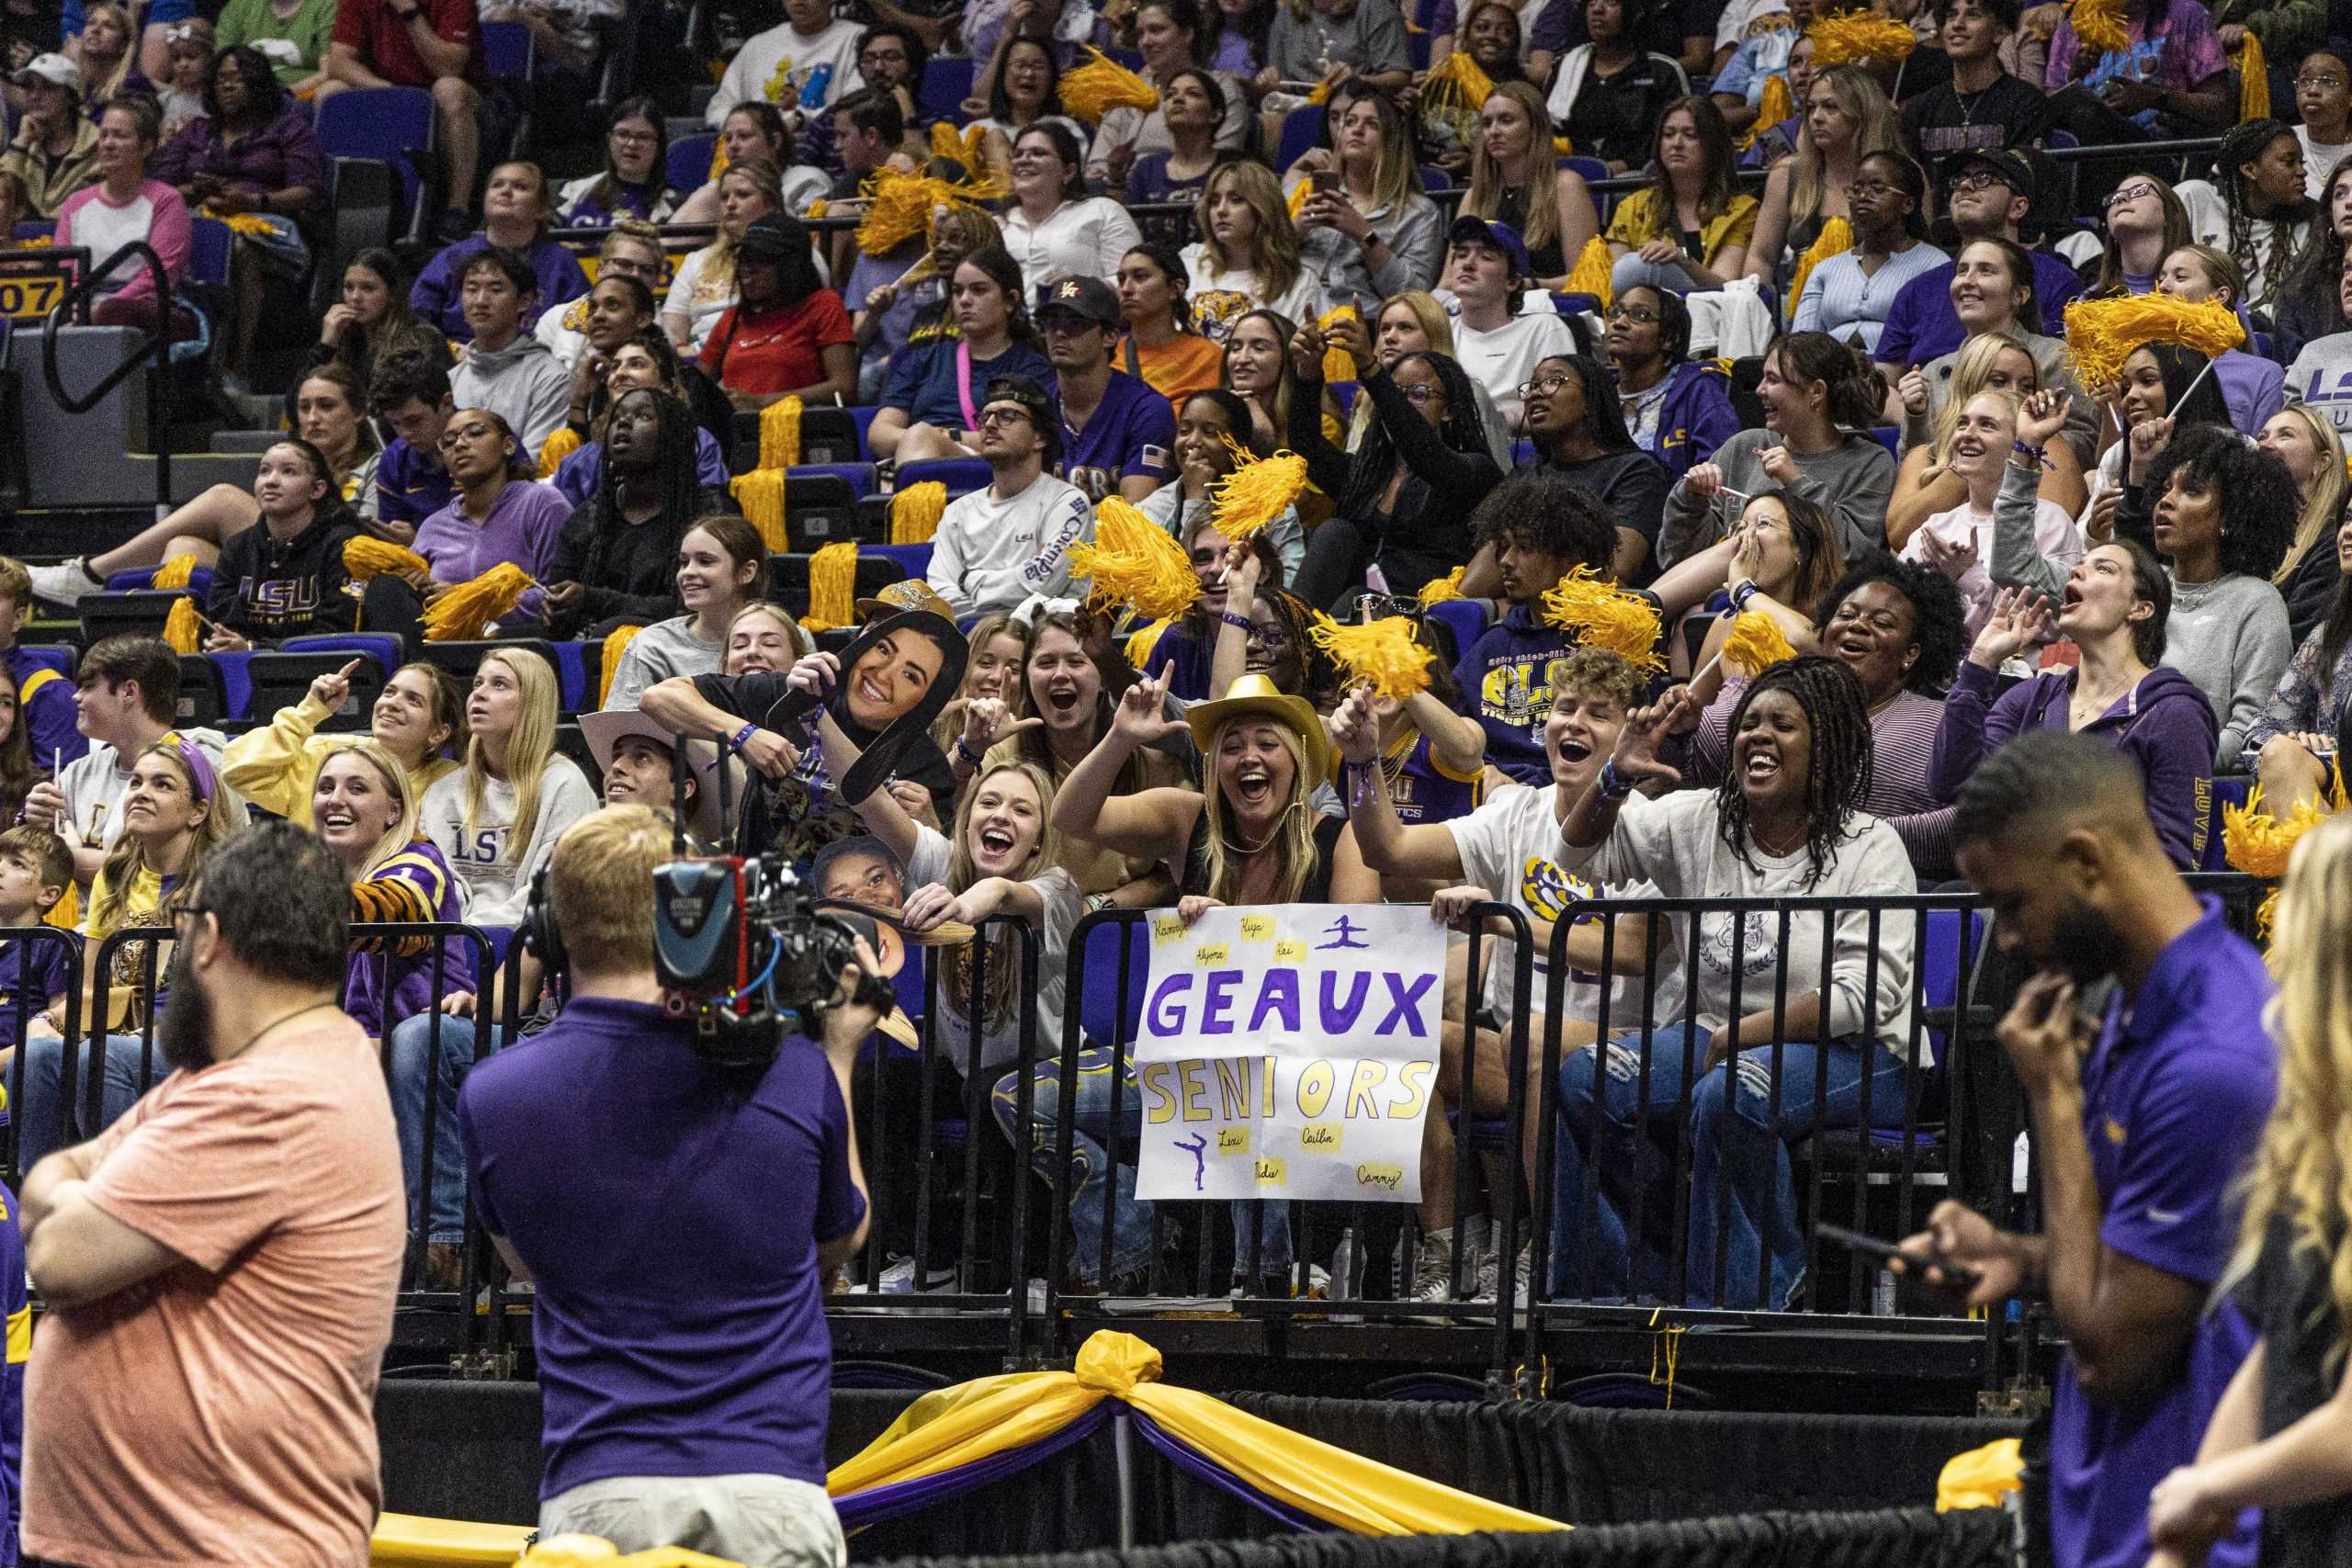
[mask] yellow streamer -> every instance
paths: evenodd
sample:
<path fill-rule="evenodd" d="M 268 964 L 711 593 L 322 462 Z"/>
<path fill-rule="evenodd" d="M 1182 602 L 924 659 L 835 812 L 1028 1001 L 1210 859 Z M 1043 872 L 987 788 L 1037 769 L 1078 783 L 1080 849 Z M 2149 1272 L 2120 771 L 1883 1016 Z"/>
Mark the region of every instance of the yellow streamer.
<path fill-rule="evenodd" d="M 2123 364 L 2132 351 L 2150 342 L 2173 343 L 2212 357 L 2245 342 L 2245 330 L 2233 308 L 2216 299 L 2191 303 L 2170 295 L 2153 293 L 2071 301 L 2064 310 L 2065 340 L 2078 375 L 2085 384 L 2112 384 L 2120 379 Z"/>
<path fill-rule="evenodd" d="M 1808 27 L 1806 35 L 1814 44 L 1814 67 L 1816 72 L 1864 60 L 1902 61 L 1917 47 L 1917 38 L 1908 24 L 1866 8 L 1822 17 Z"/>
<path fill-rule="evenodd" d="M 1493 94 L 1496 85 L 1488 73 L 1463 49 L 1457 48 L 1428 73 L 1419 102 L 1423 112 L 1447 126 L 1460 140 L 1468 141 L 1476 131 L 1478 117 L 1487 97 Z"/>
<path fill-rule="evenodd" d="M 1433 650 L 1416 637 L 1414 622 L 1407 616 L 1389 616 L 1363 624 L 1342 624 L 1317 611 L 1310 626 L 1310 636 L 1348 678 L 1348 683 L 1369 685 L 1376 696 L 1404 701 L 1428 689 Z"/>
<path fill-rule="evenodd" d="M 1087 604 L 1103 609 L 1130 607 L 1149 619 L 1167 620 L 1186 613 L 1201 597 L 1200 582 L 1182 545 L 1123 497 L 1108 496 L 1096 506 L 1094 538 L 1069 546 L 1069 557 L 1072 577 L 1091 580 Z"/>
<path fill-rule="evenodd" d="M 1445 575 L 1430 581 L 1420 590 L 1419 597 L 1423 605 L 1464 598 L 1462 583 L 1467 568 L 1457 567 Z"/>
<path fill-rule="evenodd" d="M 923 481 L 895 492 L 889 503 L 890 544 L 910 545 L 930 542 L 934 536 L 946 503 L 945 487 L 942 481 Z"/>
<path fill-rule="evenodd" d="M 174 602 L 162 632 L 163 638 L 176 654 L 189 655 L 198 651 L 201 640 L 200 623 L 193 597 L 182 596 Z"/>
<path fill-rule="evenodd" d="M 2275 817 L 2264 803 L 2260 785 L 2255 785 L 2245 807 L 2225 803 L 2222 809 L 2224 852 L 2227 863 L 2233 868 L 2265 880 L 2278 880 L 2286 874 L 2293 850 L 2302 835 L 2327 818 L 2315 801 L 2302 801 L 2283 819 Z"/>
<path fill-rule="evenodd" d="M 2241 75 L 2241 123 L 2270 118 L 2271 103 L 2264 50 L 2258 38 L 2250 28 L 2245 34 L 2237 56 L 2236 64 Z"/>
<path fill-rule="evenodd" d="M 2129 33 L 2124 22 L 2126 0 L 2075 0 L 2068 8 L 2068 17 L 2081 43 L 2094 50 L 2100 55 L 2128 50 L 2130 46 Z"/>
<path fill-rule="evenodd" d="M 537 478 L 543 481 L 552 480 L 563 460 L 579 450 L 583 444 L 579 434 L 567 424 L 557 429 L 548 435 L 538 454 Z"/>
<path fill-rule="evenodd" d="M 1792 322 L 1809 274 L 1817 265 L 1851 248 L 1853 242 L 1850 225 L 1847 218 L 1832 217 L 1825 221 L 1815 242 L 1797 260 L 1784 304 L 1784 313 Z"/>
<path fill-rule="evenodd" d="M 248 236 L 270 234 L 275 231 L 274 226 L 261 215 L 249 213 L 224 214 L 215 210 L 209 204 L 199 209 L 198 216 L 223 223 L 235 234 Z"/>
<path fill-rule="evenodd" d="M 1005 196 L 1007 188 L 992 178 L 978 175 L 957 182 L 885 169 L 869 175 L 860 186 L 866 209 L 854 234 L 857 245 L 865 254 L 881 256 L 914 240 L 927 238 L 935 209 L 971 206 Z"/>
<path fill-rule="evenodd" d="M 1596 234 L 1585 243 L 1566 278 L 1564 291 L 1572 294 L 1587 294 L 1597 298 L 1605 310 L 1613 297 L 1612 273 L 1613 260 L 1605 239 Z"/>
<path fill-rule="evenodd" d="M 82 922 L 82 913 L 77 887 L 69 881 L 62 896 L 42 918 L 41 924 L 65 931 L 78 931 Z"/>
<path fill-rule="evenodd" d="M 1554 626 L 1579 632 L 1582 643 L 1617 653 L 1638 670 L 1656 671 L 1665 667 L 1654 646 L 1662 633 L 1657 607 L 1644 596 L 1624 592 L 1587 567 L 1576 567 L 1544 596 L 1543 605 L 1546 620 Z"/>
<path fill-rule="evenodd" d="M 1142 626 L 1130 635 L 1125 646 L 1125 653 L 1130 668 L 1141 671 L 1160 637 L 1174 622 L 1167 620 L 1156 620 Z"/>
<path fill-rule="evenodd" d="M 762 468 L 787 468 L 799 463 L 801 448 L 800 430 L 804 409 L 803 400 L 797 396 L 786 396 L 763 409 L 759 423 L 760 438 L 758 466 Z"/>
<path fill-rule="evenodd" d="M 1722 657 L 1725 663 L 1736 665 L 1752 676 L 1773 664 L 1797 657 L 1797 651 L 1784 635 L 1777 620 L 1764 611 L 1746 611 L 1735 616 L 1733 626 L 1723 645 Z"/>
<path fill-rule="evenodd" d="M 786 473 L 782 469 L 758 468 L 730 479 L 729 491 L 746 517 L 759 532 L 763 543 L 771 554 L 789 553 L 786 524 Z"/>
<path fill-rule="evenodd" d="M 1286 212 L 1295 225 L 1304 208 L 1313 192 L 1313 182 L 1308 177 L 1300 177 L 1284 200 Z"/>
<path fill-rule="evenodd" d="M 501 562 L 470 581 L 449 587 L 424 608 L 422 618 L 424 638 L 429 641 L 473 640 L 481 637 L 488 626 L 514 607 L 523 593 L 535 584 L 529 575 L 515 562 Z"/>
<path fill-rule="evenodd" d="M 1335 344 L 1327 345 L 1322 364 L 1324 380 L 1328 383 L 1354 381 L 1358 373 L 1353 357 Z M 1343 321 L 1361 319 L 1360 311 L 1352 302 L 1325 313 L 1317 321 L 1318 328 L 1328 333 L 1335 325 Z"/>
<path fill-rule="evenodd" d="M 1098 126 L 1109 110 L 1117 107 L 1132 107 L 1148 114 L 1160 102 L 1157 91 L 1138 75 L 1104 55 L 1099 49 L 1086 45 L 1087 61 L 1061 75 L 1057 90 L 1063 110 L 1091 126 Z"/>
<path fill-rule="evenodd" d="M 1296 501 L 1306 481 L 1306 460 L 1285 449 L 1261 459 L 1227 436 L 1225 443 L 1238 463 L 1235 472 L 1216 484 L 1211 510 L 1216 527 L 1231 541 L 1239 541 L 1260 531 Z"/>
<path fill-rule="evenodd" d="M 149 585 L 152 590 L 182 589 L 188 587 L 192 578 L 192 571 L 196 563 L 194 556 L 183 555 L 165 559 L 153 573 Z"/>
<path fill-rule="evenodd" d="M 628 647 L 643 628 L 639 626 L 621 626 L 611 632 L 605 640 L 601 653 L 598 694 L 598 703 L 600 709 L 607 699 L 619 665 Z"/>
<path fill-rule="evenodd" d="M 714 139 L 713 155 L 707 175 L 709 181 L 715 182 L 723 175 L 729 164 L 729 152 L 727 141 L 723 135 Z"/>
<path fill-rule="evenodd" d="M 345 546 L 343 557 L 346 572 L 355 581 L 365 581 L 382 573 L 402 574 L 430 570 L 430 563 L 419 554 L 404 547 L 370 536 L 360 536 L 348 541 Z"/>
<path fill-rule="evenodd" d="M 852 624 L 855 614 L 854 588 L 859 554 L 858 542 L 852 540 L 825 545 L 815 552 L 809 562 L 809 611 L 798 619 L 802 627 L 813 635 Z"/>
<path fill-rule="evenodd" d="M 1795 113 L 1791 90 L 1784 72 L 1768 77 L 1760 94 L 1756 117 L 1738 140 L 1737 146 L 1742 152 L 1750 149 L 1762 133 L 1792 117 Z"/>

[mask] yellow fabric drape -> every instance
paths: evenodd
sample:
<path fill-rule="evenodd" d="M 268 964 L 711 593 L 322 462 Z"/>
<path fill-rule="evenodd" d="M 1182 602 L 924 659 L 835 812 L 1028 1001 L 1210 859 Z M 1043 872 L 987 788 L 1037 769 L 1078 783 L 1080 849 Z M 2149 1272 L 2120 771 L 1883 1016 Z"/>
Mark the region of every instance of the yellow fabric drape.
<path fill-rule="evenodd" d="M 854 540 L 824 545 L 812 555 L 809 567 L 809 612 L 800 617 L 799 625 L 813 635 L 852 624 L 855 615 L 854 588 L 859 552 L 858 544 Z"/>
<path fill-rule="evenodd" d="M 553 480 L 563 459 L 579 451 L 583 444 L 580 434 L 568 424 L 551 432 L 537 455 L 537 478 L 543 481 Z"/>
<path fill-rule="evenodd" d="M 2000 1439 L 1953 1457 L 1943 1467 L 1939 1476 L 1937 1506 L 1938 1512 L 2001 1506 L 2004 1496 L 2020 1488 L 2023 1464 L 2019 1438 Z"/>
<path fill-rule="evenodd" d="M 1783 301 L 1785 316 L 1792 322 L 1809 274 L 1820 263 L 1850 248 L 1853 243 L 1850 226 L 1847 219 L 1833 216 L 1826 220 L 1815 241 L 1797 260 L 1788 292 Z"/>
<path fill-rule="evenodd" d="M 926 543 L 933 539 L 947 500 L 943 481 L 922 481 L 893 494 L 889 506 L 890 543 L 895 546 Z"/>
<path fill-rule="evenodd" d="M 2264 49 L 2257 36 L 2248 29 L 2237 55 L 2236 64 L 2241 75 L 2241 123 L 2268 118 L 2272 111 Z"/>
<path fill-rule="evenodd" d="M 760 438 L 758 466 L 762 468 L 786 468 L 799 464 L 801 446 L 800 430 L 804 409 L 803 400 L 797 396 L 786 396 L 763 409 L 759 422 Z"/>
<path fill-rule="evenodd" d="M 598 692 L 598 703 L 600 709 L 607 700 L 618 666 L 629 645 L 643 628 L 634 625 L 618 626 L 608 635 L 603 645 Z"/>
<path fill-rule="evenodd" d="M 1605 310 L 1613 298 L 1613 260 L 1606 240 L 1596 234 L 1583 245 L 1566 277 L 1564 293 L 1590 295 L 1599 299 Z"/>
<path fill-rule="evenodd" d="M 730 479 L 729 490 L 746 519 L 755 526 L 770 554 L 788 553 L 786 522 L 786 475 L 783 469 L 759 468 Z"/>

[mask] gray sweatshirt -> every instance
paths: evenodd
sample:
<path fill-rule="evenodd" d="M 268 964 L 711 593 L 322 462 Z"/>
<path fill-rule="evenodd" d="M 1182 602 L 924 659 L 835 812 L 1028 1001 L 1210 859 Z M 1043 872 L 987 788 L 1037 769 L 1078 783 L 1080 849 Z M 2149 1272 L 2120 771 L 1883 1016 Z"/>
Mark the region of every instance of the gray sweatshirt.
<path fill-rule="evenodd" d="M 1892 456 L 1875 435 L 1847 430 L 1837 446 L 1823 454 L 1794 458 L 1801 475 L 1792 492 L 1826 509 L 1837 525 L 1842 548 L 1849 559 L 1865 548 L 1884 548 L 1885 514 L 1897 467 Z M 1678 481 L 1668 496 L 1657 552 L 1660 567 L 1669 566 L 1721 540 L 1738 513 L 1739 502 L 1694 498 L 1685 481 Z M 1764 472 L 1757 454 L 1780 443 L 1781 437 L 1767 429 L 1741 430 L 1720 446 L 1711 459 L 1723 469 L 1724 485 L 1752 495 L 1782 488 Z"/>
<path fill-rule="evenodd" d="M 571 375 L 541 340 L 526 332 L 506 348 L 492 352 L 473 345 L 449 375 L 454 408 L 481 410 L 500 414 L 523 444 L 526 457 L 535 465 L 543 444 L 564 423 L 570 405 Z"/>
<path fill-rule="evenodd" d="M 693 616 L 679 616 L 644 626 L 629 642 L 612 678 L 603 705 L 605 710 L 637 710 L 645 689 L 671 678 L 719 672 L 724 652 L 722 645 L 704 642 L 693 635 Z"/>
<path fill-rule="evenodd" d="M 2164 660 L 2200 688 L 2221 721 L 2215 765 L 2217 772 L 2236 772 L 2246 736 L 2260 716 L 2294 650 L 2284 601 L 2271 582 L 2245 574 L 2227 574 L 2208 584 L 2175 583 Z"/>

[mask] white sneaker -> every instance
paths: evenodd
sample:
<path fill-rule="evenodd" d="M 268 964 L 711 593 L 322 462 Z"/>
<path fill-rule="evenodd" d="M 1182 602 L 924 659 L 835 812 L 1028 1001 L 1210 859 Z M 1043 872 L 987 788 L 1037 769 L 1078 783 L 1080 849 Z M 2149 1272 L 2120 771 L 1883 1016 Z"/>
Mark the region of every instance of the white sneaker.
<path fill-rule="evenodd" d="M 85 558 L 75 558 L 62 564 L 30 568 L 28 573 L 36 597 L 70 607 L 75 605 L 83 598 L 100 591 L 103 585 L 94 581 L 85 569 Z"/>
<path fill-rule="evenodd" d="M 1449 1227 L 1423 1232 L 1415 1251 L 1412 1278 L 1408 1299 L 1416 1303 L 1443 1303 L 1455 1300 L 1452 1292 L 1452 1278 L 1455 1254 L 1453 1230 Z M 1475 1280 L 1475 1271 L 1467 1271 Z"/>

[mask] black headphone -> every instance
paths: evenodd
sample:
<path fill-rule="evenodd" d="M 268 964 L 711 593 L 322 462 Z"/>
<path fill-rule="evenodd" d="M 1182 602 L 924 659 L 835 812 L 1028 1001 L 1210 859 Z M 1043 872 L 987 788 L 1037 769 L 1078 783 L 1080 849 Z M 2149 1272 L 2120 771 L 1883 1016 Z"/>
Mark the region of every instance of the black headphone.
<path fill-rule="evenodd" d="M 569 962 L 554 916 L 548 886 L 550 868 L 543 866 L 533 874 L 525 909 L 515 933 L 526 952 L 537 956 L 550 975 L 568 972 Z"/>

